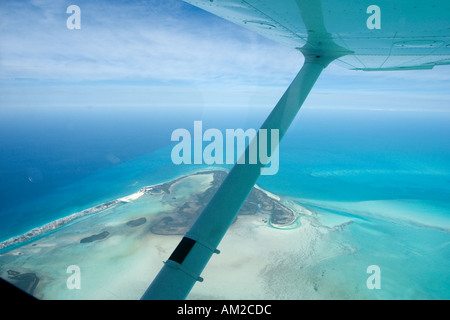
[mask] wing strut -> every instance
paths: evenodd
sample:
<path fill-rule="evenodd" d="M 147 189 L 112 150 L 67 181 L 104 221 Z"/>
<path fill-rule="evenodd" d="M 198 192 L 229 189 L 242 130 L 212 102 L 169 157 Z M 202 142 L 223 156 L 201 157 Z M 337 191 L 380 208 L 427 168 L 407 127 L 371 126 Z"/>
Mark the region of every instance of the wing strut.
<path fill-rule="evenodd" d="M 145 300 L 180 300 L 186 298 L 196 282 L 203 280 L 200 275 L 213 254 L 218 252 L 217 247 L 239 211 L 256 182 L 264 165 L 259 160 L 257 164 L 249 164 L 247 160 L 244 164 L 235 164 L 213 197 L 169 258 L 154 280 L 141 298 Z M 279 141 L 283 137 L 322 71 L 334 59 L 329 56 L 309 53 L 305 55 L 305 63 L 289 87 L 262 126 L 268 133 L 272 129 L 279 129 Z M 275 150 L 273 146 L 268 150 Z"/>

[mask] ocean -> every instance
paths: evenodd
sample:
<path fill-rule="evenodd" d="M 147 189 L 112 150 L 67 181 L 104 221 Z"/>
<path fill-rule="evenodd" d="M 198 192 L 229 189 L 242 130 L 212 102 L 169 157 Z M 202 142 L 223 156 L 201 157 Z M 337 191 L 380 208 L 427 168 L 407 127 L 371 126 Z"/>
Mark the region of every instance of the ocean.
<path fill-rule="evenodd" d="M 0 231 L 0 241 L 22 233 L 66 215 L 115 198 L 136 188 L 137 179 L 151 175 L 157 181 L 163 171 L 173 171 L 163 176 L 163 179 L 175 177 L 179 171 L 170 163 L 170 152 L 158 154 L 159 149 L 169 147 L 171 132 L 177 127 L 189 124 L 184 120 L 187 114 L 199 114 L 202 109 L 173 113 L 169 116 L 161 109 L 152 110 L 75 108 L 60 110 L 54 108 L 44 109 L 30 109 L 23 110 L 2 110 L 0 120 L 0 148 L 2 155 L 0 162 L 0 193 L 2 197 L 0 204 L 0 219 L 2 227 Z"/>
<path fill-rule="evenodd" d="M 275 176 L 261 176 L 257 183 L 264 189 L 298 203 L 315 213 L 317 223 L 330 230 L 339 230 L 323 240 L 321 249 L 325 258 L 317 260 L 306 272 L 318 279 L 314 288 L 324 298 L 413 299 L 450 299 L 450 249 L 450 112 L 359 110 L 340 110 L 303 108 L 279 146 L 280 170 Z M 244 128 L 258 128 L 269 111 L 252 108 L 233 109 L 179 108 L 144 109 L 76 108 L 66 109 L 16 109 L 0 110 L 0 195 L 0 242 L 68 215 L 134 193 L 142 187 L 167 181 L 208 166 L 204 165 L 173 165 L 169 154 L 175 143 L 170 141 L 170 134 L 179 127 L 192 131 L 194 120 L 202 120 L 205 128 Z M 381 274 L 381 290 L 371 290 L 366 287 L 367 268 L 372 265 L 380 266 Z M 299 256 L 285 257 L 283 266 L 295 277 Z M 303 298 L 294 287 L 280 295 L 273 290 L 274 298 Z"/>

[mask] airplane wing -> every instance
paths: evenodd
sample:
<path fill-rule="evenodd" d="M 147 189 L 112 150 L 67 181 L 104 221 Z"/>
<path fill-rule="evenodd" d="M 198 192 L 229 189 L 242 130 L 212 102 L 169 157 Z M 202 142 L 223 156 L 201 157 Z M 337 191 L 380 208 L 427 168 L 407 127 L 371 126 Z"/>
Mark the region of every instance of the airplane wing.
<path fill-rule="evenodd" d="M 437 65 L 450 64 L 450 26 L 448 16 L 450 5 L 449 0 L 397 0 L 377 0 L 376 5 L 364 0 L 341 1 L 331 0 L 185 0 L 185 1 L 276 41 L 301 51 L 305 58 L 304 65 L 261 127 L 266 130 L 278 130 L 280 141 L 286 132 L 322 71 L 331 61 L 350 69 L 372 71 L 393 70 L 430 69 Z M 202 281 L 200 275 L 214 253 L 220 253 L 216 249 L 260 175 L 264 163 L 250 164 L 246 160 L 244 164 L 236 164 L 189 231 L 181 241 L 141 299 L 185 299 L 197 281 Z"/>
<path fill-rule="evenodd" d="M 450 2 L 445 0 L 431 0 L 427 1 L 413 0 L 340 1 L 332 0 L 185 0 L 185 1 L 282 44 L 294 48 L 301 48 L 307 46 L 317 47 L 322 39 L 330 39 L 338 46 L 352 52 L 334 61 L 340 65 L 349 69 L 366 70 L 432 69 L 435 65 L 450 65 Z"/>

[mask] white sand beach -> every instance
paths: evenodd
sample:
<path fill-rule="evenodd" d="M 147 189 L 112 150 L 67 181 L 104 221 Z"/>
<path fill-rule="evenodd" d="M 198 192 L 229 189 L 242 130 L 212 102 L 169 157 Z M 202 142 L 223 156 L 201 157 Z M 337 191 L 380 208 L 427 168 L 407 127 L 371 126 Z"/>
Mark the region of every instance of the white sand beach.
<path fill-rule="evenodd" d="M 126 202 L 130 202 L 138 199 L 145 194 L 145 192 L 141 190 L 137 192 L 128 196 L 121 198 L 117 199 L 117 201 Z M 147 187 L 150 188 L 152 187 Z"/>

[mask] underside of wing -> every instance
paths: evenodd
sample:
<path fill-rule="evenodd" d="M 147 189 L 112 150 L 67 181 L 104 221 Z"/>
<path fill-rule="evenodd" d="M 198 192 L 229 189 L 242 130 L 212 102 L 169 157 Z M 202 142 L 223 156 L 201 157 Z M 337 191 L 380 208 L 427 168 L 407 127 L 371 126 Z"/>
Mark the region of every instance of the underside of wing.
<path fill-rule="evenodd" d="M 437 65 L 450 64 L 450 0 L 417 0 L 403 1 L 381 0 L 373 1 L 357 0 L 347 1 L 323 0 L 184 0 L 189 3 L 287 46 L 310 52 L 324 52 L 339 57 L 334 62 L 350 69 L 371 71 L 386 70 L 430 69 Z"/>

